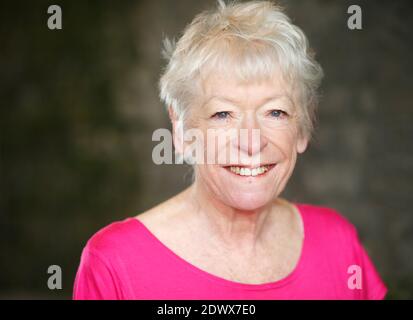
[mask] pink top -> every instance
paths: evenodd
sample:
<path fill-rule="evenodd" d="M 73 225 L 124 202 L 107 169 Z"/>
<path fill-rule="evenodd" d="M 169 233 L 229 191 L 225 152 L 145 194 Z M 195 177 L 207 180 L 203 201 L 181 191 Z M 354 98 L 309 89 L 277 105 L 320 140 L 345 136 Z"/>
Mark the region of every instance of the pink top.
<path fill-rule="evenodd" d="M 112 223 L 99 231 L 88 241 L 82 253 L 80 264 L 75 280 L 73 299 L 187 299 L 251 299 L 383 299 L 388 290 L 385 286 L 358 238 L 355 227 L 333 209 L 305 204 L 295 204 L 299 211 L 303 222 L 305 235 L 300 258 L 294 270 L 286 277 L 278 281 L 260 284 L 246 284 L 228 280 L 212 274 L 197 267 L 180 257 L 159 240 L 144 224 L 135 218 L 128 218 L 122 221 Z"/>

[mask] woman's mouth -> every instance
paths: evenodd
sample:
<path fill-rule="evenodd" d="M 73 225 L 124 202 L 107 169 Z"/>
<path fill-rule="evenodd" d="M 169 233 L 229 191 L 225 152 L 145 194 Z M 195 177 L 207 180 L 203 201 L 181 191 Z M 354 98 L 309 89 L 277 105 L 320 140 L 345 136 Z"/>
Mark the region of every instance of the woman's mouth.
<path fill-rule="evenodd" d="M 251 176 L 255 177 L 264 175 L 269 171 L 276 165 L 274 164 L 269 164 L 267 165 L 263 165 L 258 167 L 250 168 L 252 167 L 234 166 L 226 166 L 225 169 L 226 169 L 232 173 L 239 176 L 243 176 L 247 177 Z"/>

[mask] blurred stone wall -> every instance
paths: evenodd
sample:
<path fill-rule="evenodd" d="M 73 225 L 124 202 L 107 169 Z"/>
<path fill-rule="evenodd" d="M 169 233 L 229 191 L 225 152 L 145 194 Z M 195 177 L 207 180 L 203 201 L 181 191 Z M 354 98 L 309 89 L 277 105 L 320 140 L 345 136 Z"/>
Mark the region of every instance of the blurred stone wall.
<path fill-rule="evenodd" d="M 157 82 L 164 64 L 160 54 L 162 36 L 176 37 L 197 13 L 214 5 L 215 1 L 166 0 L 136 1 L 62 1 L 58 3 L 18 1 L 0 4 L 2 50 L 0 54 L 1 129 L 0 214 L 0 298 L 69 298 L 81 251 L 88 238 L 100 228 L 114 221 L 138 214 L 182 190 L 190 181 L 190 168 L 177 165 L 156 166 L 152 161 L 152 132 L 158 128 L 170 128 L 166 113 L 158 98 Z M 413 171 L 411 146 L 413 114 L 411 76 L 412 72 L 411 53 L 413 48 L 412 7 L 409 1 L 385 2 L 362 1 L 284 0 L 283 4 L 294 21 L 308 36 L 325 71 L 316 137 L 307 152 L 299 158 L 296 170 L 284 194 L 290 200 L 334 207 L 357 226 L 362 240 L 390 290 L 389 298 L 413 298 L 413 218 L 408 209 Z M 63 11 L 63 29 L 55 32 L 47 29 L 47 7 L 52 4 L 60 4 Z M 47 266 L 59 264 L 63 270 L 63 291 L 47 290 Z M 347 7 L 352 4 L 359 4 L 363 13 L 363 30 L 352 31 L 347 28 Z"/>

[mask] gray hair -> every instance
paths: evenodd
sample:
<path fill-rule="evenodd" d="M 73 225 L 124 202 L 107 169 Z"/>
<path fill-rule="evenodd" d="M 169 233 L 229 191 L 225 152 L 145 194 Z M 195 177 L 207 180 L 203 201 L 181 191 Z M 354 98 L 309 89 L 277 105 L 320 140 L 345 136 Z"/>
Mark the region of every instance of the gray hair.
<path fill-rule="evenodd" d="M 163 42 L 163 55 L 168 62 L 159 81 L 160 97 L 167 107 L 171 107 L 181 121 L 185 119 L 189 106 L 193 105 L 198 98 L 201 78 L 201 70 L 219 70 L 219 72 L 234 75 L 241 81 L 251 81 L 271 78 L 281 69 L 282 76 L 298 89 L 298 102 L 300 119 L 299 126 L 300 134 L 310 139 L 313 131 L 315 119 L 315 111 L 319 100 L 317 91 L 323 75 L 322 67 L 315 61 L 314 56 L 308 45 L 308 40 L 300 28 L 293 24 L 290 19 L 281 8 L 270 1 L 252 1 L 241 3 L 234 1 L 227 4 L 222 0 L 218 0 L 218 6 L 213 10 L 207 10 L 197 15 L 185 29 L 183 34 L 177 42 L 165 38 Z"/>

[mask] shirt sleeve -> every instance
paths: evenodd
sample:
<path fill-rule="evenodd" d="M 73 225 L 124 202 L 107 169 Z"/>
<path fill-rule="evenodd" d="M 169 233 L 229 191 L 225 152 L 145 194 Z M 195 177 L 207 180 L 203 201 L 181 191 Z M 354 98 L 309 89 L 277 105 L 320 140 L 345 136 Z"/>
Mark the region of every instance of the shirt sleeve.
<path fill-rule="evenodd" d="M 105 261 L 98 253 L 93 251 L 87 246 L 83 250 L 79 267 L 76 275 L 73 292 L 73 300 L 119 300 L 119 295 L 113 275 L 109 266 Z"/>
<path fill-rule="evenodd" d="M 384 299 L 387 293 L 387 288 L 376 269 L 374 265 L 367 252 L 363 246 L 359 238 L 357 231 L 355 231 L 354 243 L 355 249 L 362 273 L 362 282 L 361 299 L 366 300 L 380 300 Z"/>

